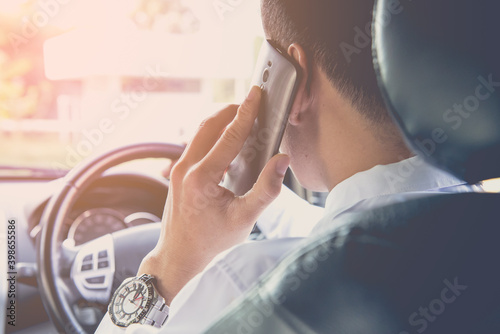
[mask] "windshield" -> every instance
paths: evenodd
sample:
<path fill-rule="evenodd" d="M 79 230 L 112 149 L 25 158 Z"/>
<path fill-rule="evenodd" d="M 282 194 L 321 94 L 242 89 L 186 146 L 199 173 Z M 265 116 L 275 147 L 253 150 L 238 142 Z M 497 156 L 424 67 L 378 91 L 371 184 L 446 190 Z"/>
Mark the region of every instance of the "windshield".
<path fill-rule="evenodd" d="M 249 87 L 252 70 L 263 35 L 259 17 L 258 1 L 142 0 L 56 0 L 38 1 L 0 0 L 0 176 L 27 171 L 54 171 L 60 174 L 70 169 L 83 159 L 126 144 L 153 141 L 183 143 L 189 140 L 200 121 L 209 114 L 226 104 L 241 101 Z"/>

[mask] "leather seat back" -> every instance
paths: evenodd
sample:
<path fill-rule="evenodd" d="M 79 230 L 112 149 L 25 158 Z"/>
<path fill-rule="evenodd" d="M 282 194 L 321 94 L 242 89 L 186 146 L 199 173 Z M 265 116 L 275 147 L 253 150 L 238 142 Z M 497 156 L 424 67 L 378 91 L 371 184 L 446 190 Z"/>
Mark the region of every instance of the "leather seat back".
<path fill-rule="evenodd" d="M 347 333 L 352 334 L 381 333 L 410 334 L 416 333 L 440 334 L 447 333 L 462 334 L 500 333 L 500 267 L 496 264 L 500 253 L 498 208 L 500 201 L 500 194 L 466 193 L 426 197 L 358 214 L 344 215 L 344 228 L 307 239 L 301 249 L 292 253 L 205 333 L 211 334 L 230 333 Z"/>

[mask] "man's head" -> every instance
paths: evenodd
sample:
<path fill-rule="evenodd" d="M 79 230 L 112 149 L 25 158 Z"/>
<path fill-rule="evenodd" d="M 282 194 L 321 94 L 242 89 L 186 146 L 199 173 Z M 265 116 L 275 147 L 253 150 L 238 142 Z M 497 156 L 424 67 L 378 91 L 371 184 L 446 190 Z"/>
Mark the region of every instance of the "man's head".
<path fill-rule="evenodd" d="M 291 156 L 294 173 L 305 187 L 320 190 L 330 189 L 339 182 L 355 173 L 378 164 L 398 161 L 409 155 L 398 130 L 386 110 L 377 84 L 372 62 L 370 29 L 372 18 L 373 0 L 262 0 L 261 9 L 263 25 L 267 37 L 289 52 L 299 63 L 305 74 L 295 101 L 285 135 L 282 149 Z M 366 147 L 370 152 L 364 152 L 365 161 L 356 155 L 357 147 Z"/>

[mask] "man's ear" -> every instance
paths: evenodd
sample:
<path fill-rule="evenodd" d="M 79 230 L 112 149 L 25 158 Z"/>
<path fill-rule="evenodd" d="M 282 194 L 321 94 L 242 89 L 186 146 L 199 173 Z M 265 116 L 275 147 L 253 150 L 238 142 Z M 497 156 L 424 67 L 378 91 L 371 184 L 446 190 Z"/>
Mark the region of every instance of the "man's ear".
<path fill-rule="evenodd" d="M 292 125 L 298 125 L 303 117 L 303 113 L 310 109 L 310 106 L 312 102 L 311 82 L 312 78 L 311 62 L 301 45 L 294 43 L 288 47 L 288 53 L 296 62 L 300 66 L 302 74 L 292 108 L 290 112 L 289 121 Z"/>

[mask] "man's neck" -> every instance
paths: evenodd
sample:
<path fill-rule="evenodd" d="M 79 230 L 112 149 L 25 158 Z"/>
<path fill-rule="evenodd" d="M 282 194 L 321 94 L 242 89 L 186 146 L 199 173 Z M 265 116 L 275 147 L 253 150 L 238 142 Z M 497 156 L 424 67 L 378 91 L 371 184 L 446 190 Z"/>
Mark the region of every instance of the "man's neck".
<path fill-rule="evenodd" d="M 323 131 L 322 147 L 321 154 L 323 161 L 324 170 L 323 171 L 327 178 L 327 186 L 329 191 L 339 183 L 355 174 L 372 168 L 377 165 L 385 165 L 397 162 L 411 157 L 413 154 L 404 144 L 395 125 L 388 125 L 387 136 L 382 135 L 375 130 L 372 124 L 355 110 L 347 110 L 347 108 L 342 111 L 336 111 L 336 117 L 326 116 L 324 123 L 325 129 L 330 129 L 327 131 Z M 394 132 L 388 135 L 389 130 Z"/>

